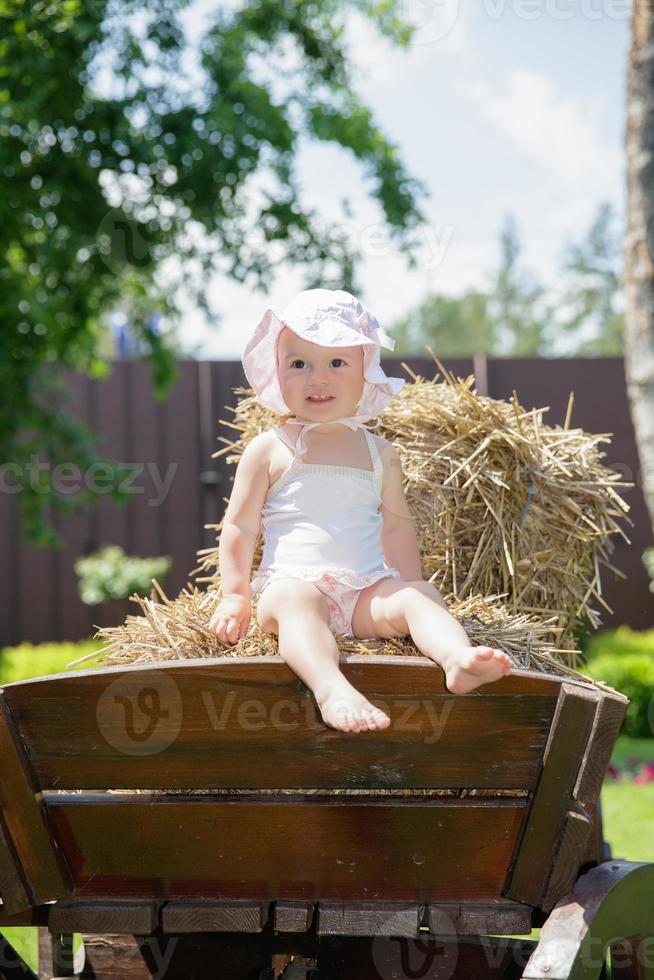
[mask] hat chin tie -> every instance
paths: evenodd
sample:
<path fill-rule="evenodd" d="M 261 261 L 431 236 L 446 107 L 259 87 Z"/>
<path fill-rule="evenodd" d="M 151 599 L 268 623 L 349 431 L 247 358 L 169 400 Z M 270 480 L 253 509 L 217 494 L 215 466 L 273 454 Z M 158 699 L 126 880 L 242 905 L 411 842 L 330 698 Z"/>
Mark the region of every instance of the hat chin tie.
<path fill-rule="evenodd" d="M 337 419 L 325 421 L 313 421 L 297 417 L 288 419 L 286 424 L 302 426 L 299 437 L 296 444 L 296 449 L 299 455 L 303 455 L 308 449 L 305 440 L 306 433 L 312 428 L 326 424 L 339 423 L 348 426 L 353 432 L 358 428 L 371 430 L 369 425 L 354 417 L 351 416 L 347 417 L 341 417 Z"/>

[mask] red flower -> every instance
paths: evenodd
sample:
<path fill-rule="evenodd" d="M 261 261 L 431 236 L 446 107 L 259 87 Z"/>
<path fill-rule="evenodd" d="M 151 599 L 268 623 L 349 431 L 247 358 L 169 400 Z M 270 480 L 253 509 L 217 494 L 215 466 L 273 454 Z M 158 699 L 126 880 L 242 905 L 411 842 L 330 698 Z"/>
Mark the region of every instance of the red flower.
<path fill-rule="evenodd" d="M 634 783 L 641 784 L 654 781 L 654 764 L 650 762 L 651 763 L 645 763 L 639 772 L 635 777 L 633 781 Z"/>

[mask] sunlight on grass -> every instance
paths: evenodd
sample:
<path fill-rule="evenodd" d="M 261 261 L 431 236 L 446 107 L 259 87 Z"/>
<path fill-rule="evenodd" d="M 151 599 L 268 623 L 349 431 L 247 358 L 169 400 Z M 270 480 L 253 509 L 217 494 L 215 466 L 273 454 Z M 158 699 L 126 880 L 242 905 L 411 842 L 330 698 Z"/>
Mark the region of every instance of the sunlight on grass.
<path fill-rule="evenodd" d="M 654 861 L 654 782 L 637 784 L 624 778 L 615 780 L 607 780 L 604 784 L 601 795 L 604 836 L 611 846 L 613 858 L 633 861 Z M 622 772 L 631 759 L 647 762 L 654 761 L 654 739 L 619 737 L 610 763 Z"/>

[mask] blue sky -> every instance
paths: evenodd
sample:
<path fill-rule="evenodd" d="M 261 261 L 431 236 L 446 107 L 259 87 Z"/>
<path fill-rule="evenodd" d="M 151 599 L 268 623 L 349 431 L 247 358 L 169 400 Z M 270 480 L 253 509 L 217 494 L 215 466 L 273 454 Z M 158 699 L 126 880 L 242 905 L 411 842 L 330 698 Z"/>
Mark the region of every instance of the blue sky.
<path fill-rule="evenodd" d="M 357 74 L 357 85 L 387 137 L 398 144 L 407 169 L 426 183 L 431 195 L 424 207 L 429 221 L 422 235 L 417 268 L 411 271 L 389 240 L 379 206 L 368 197 L 364 172 L 348 152 L 328 144 L 302 140 L 297 168 L 306 206 L 317 206 L 326 217 L 343 221 L 340 200 L 347 193 L 355 211 L 345 228 L 361 250 L 361 298 L 386 327 L 432 292 L 456 296 L 470 287 L 483 286 L 498 261 L 498 236 L 505 214 L 514 215 L 523 248 L 522 263 L 544 283 L 553 285 L 563 244 L 583 237 L 603 200 L 610 202 L 622 220 L 625 206 L 624 152 L 626 72 L 629 38 L 629 4 L 623 0 L 478 0 L 465 6 L 458 0 L 404 0 L 405 17 L 416 26 L 414 40 L 406 50 L 394 49 L 364 17 L 354 13 L 348 21 L 347 42 Z M 212 304 L 222 317 L 218 327 L 208 328 L 200 312 L 188 307 L 181 327 L 182 341 L 201 345 L 200 356 L 237 359 L 267 305 L 282 308 L 302 285 L 301 272 L 284 270 L 265 295 L 219 276 L 211 287 Z M 201 29 L 202 13 L 214 6 L 208 0 L 191 14 L 190 31 Z"/>

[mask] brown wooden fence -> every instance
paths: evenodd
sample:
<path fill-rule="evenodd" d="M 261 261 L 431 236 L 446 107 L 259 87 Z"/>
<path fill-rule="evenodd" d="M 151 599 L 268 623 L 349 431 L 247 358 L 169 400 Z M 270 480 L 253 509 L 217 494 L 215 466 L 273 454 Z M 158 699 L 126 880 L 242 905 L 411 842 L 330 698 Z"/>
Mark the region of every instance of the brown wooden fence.
<path fill-rule="evenodd" d="M 176 595 L 196 565 L 196 551 L 214 542 L 214 533 L 203 529 L 203 525 L 220 521 L 234 468 L 222 458 L 212 461 L 211 454 L 223 446 L 217 436 L 231 438 L 234 431 L 217 423 L 219 418 L 233 420 L 234 388 L 247 386 L 240 360 L 211 362 L 182 361 L 178 381 L 166 400 L 158 403 L 151 394 L 148 365 L 127 361 L 115 362 L 111 375 L 103 381 L 70 374 L 66 381 L 74 397 L 77 411 L 100 435 L 99 451 L 125 465 L 132 491 L 127 505 L 114 505 L 101 495 L 99 508 L 57 520 L 65 542 L 61 550 L 38 550 L 20 542 L 15 495 L 0 492 L 0 645 L 88 637 L 97 626 L 121 623 L 127 612 L 138 612 L 136 605 L 125 601 L 89 608 L 78 599 L 74 560 L 106 543 L 120 544 L 127 553 L 143 556 L 170 554 L 174 564 L 165 584 L 168 595 Z M 625 494 L 635 526 L 630 533 L 631 547 L 617 537 L 612 562 L 628 575 L 624 581 L 605 576 L 605 597 L 616 612 L 604 618 L 606 626 L 626 623 L 637 629 L 654 625 L 654 600 L 640 556 L 644 548 L 651 545 L 651 532 L 642 494 L 640 472 L 626 397 L 622 360 L 617 358 L 547 359 L 476 360 L 474 366 L 479 390 L 497 398 L 508 398 L 514 389 L 525 408 L 551 406 L 545 420 L 553 425 L 563 421 L 571 389 L 576 394 L 572 423 L 589 431 L 614 433 L 605 461 L 637 484 Z M 403 358 L 414 372 L 432 379 L 436 369 L 431 358 Z M 472 359 L 450 359 L 444 366 L 464 377 L 474 372 Z M 383 361 L 387 373 L 411 379 L 401 366 L 402 358 L 388 358 Z M 82 474 L 83 480 L 95 479 L 96 489 L 102 489 L 101 474 Z"/>

